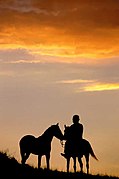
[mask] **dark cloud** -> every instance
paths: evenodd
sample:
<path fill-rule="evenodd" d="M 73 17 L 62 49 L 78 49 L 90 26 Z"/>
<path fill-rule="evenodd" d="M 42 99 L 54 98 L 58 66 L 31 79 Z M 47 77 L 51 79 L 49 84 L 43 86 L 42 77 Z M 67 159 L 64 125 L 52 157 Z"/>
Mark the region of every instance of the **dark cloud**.
<path fill-rule="evenodd" d="M 1 1 L 0 4 L 1 13 L 5 14 L 1 18 L 10 14 L 11 12 L 11 16 L 15 18 L 18 24 L 17 18 L 19 21 L 18 14 L 16 13 L 20 13 L 20 15 L 23 21 L 31 21 L 32 17 L 34 20 L 34 22 L 41 24 L 44 20 L 47 26 L 47 24 L 55 27 L 59 26 L 57 25 L 62 26 L 62 24 L 67 27 L 72 26 L 76 27 L 80 26 L 80 27 L 84 25 L 86 28 L 89 24 L 89 28 L 93 26 L 97 27 L 118 27 L 119 25 L 119 19 L 116 17 L 119 17 L 119 1 L 117 0 L 107 0 L 103 1 L 97 0 L 71 0 L 67 1 L 63 0 L 51 0 L 53 1 L 47 0 L 35 0 L 27 0 L 22 1 L 14 0 L 8 1 Z M 35 17 L 38 17 L 37 22 L 35 18 Z M 23 17 L 22 15 L 23 12 Z"/>

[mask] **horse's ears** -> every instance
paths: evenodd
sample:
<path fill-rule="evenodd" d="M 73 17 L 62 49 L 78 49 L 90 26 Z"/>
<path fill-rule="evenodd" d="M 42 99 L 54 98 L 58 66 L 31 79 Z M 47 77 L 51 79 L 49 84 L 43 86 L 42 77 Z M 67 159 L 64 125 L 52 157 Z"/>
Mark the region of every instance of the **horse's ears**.
<path fill-rule="evenodd" d="M 64 125 L 64 128 L 66 128 L 66 125 Z"/>
<path fill-rule="evenodd" d="M 59 123 L 55 124 L 58 126 L 59 126 Z"/>

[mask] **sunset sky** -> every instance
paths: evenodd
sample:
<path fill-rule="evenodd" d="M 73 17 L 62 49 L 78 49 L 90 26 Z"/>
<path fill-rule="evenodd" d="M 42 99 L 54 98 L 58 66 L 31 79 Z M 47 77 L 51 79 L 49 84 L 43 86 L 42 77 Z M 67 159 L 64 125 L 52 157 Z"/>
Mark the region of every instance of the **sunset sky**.
<path fill-rule="evenodd" d="M 12 155 L 20 162 L 20 156 L 18 143 L 21 137 L 26 134 L 33 134 L 35 137 L 41 135 L 49 126 L 58 122 L 62 131 L 64 130 L 64 124 L 71 125 L 72 121 L 72 116 L 79 113 L 80 121 L 84 126 L 84 138 L 90 141 L 98 159 L 98 162 L 90 157 L 90 172 L 93 174 L 105 174 L 119 176 L 119 0 L 0 0 L 0 135 L 0 151 L 7 151 Z M 51 162 L 51 168 L 66 171 L 66 160 L 59 154 L 64 151 L 59 140 L 54 138 L 52 143 Z M 27 163 L 37 167 L 37 157 L 32 154 L 27 161 Z M 43 157 L 42 166 L 45 166 L 45 159 Z"/>

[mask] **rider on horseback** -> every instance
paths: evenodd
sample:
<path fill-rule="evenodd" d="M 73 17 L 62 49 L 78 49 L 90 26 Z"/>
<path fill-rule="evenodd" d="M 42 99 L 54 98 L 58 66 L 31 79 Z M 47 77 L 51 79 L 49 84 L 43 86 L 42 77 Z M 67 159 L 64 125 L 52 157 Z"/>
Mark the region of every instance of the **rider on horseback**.
<path fill-rule="evenodd" d="M 79 115 L 74 115 L 72 119 L 73 123 L 69 128 L 68 133 L 68 134 L 66 137 L 64 134 L 64 140 L 66 140 L 64 149 L 64 153 L 61 153 L 62 156 L 67 157 L 67 152 L 69 148 L 74 151 L 77 152 L 78 152 L 78 151 L 80 148 L 80 143 L 82 139 L 83 133 L 83 126 L 80 122 L 79 124 L 80 117 L 79 119 Z"/>

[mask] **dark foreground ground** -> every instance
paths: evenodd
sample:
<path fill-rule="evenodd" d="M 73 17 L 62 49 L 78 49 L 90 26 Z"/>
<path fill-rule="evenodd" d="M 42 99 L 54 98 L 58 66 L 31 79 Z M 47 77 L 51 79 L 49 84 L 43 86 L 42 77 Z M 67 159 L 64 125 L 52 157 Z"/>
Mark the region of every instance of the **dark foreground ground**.
<path fill-rule="evenodd" d="M 3 152 L 0 152 L 0 179 L 34 179 L 54 178 L 57 179 L 61 178 L 78 179 L 76 178 L 82 179 L 86 178 L 87 179 L 119 179 L 119 177 L 107 176 L 108 175 L 103 176 L 99 175 L 89 175 L 78 173 L 71 173 L 67 174 L 66 172 L 63 172 L 55 170 L 53 171 L 54 170 L 47 171 L 46 169 L 42 169 L 38 170 L 37 168 L 34 168 L 28 165 L 23 166 L 19 163 L 18 162 L 14 157 L 10 157 L 10 156 Z"/>

